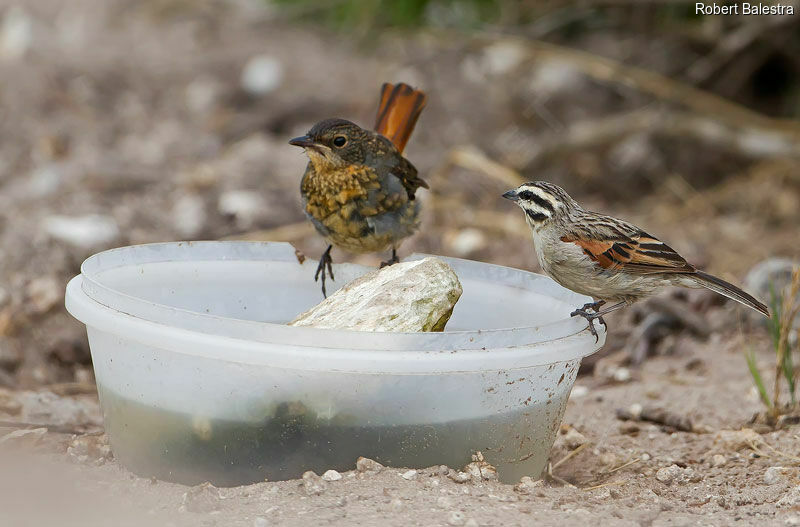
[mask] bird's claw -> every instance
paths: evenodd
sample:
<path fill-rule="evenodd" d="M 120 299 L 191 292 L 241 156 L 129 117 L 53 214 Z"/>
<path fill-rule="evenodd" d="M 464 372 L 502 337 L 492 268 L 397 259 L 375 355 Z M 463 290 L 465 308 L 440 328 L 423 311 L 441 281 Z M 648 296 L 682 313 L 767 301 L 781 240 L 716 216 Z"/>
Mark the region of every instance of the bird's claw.
<path fill-rule="evenodd" d="M 392 258 L 389 260 L 381 263 L 379 268 L 382 269 L 385 267 L 387 267 L 400 262 L 400 260 L 397 255 L 396 250 L 392 250 Z"/>
<path fill-rule="evenodd" d="M 331 280 L 335 280 L 332 268 L 332 259 L 330 253 L 332 247 L 330 245 L 320 258 L 319 263 L 314 276 L 315 282 L 321 278 L 321 287 L 324 298 L 327 298 L 326 287 L 326 270 L 328 276 L 330 276 Z"/>
<path fill-rule="evenodd" d="M 599 340 L 599 335 L 594 326 L 594 320 L 598 320 L 601 325 L 607 330 L 607 326 L 602 316 L 596 312 L 588 312 L 589 309 L 596 310 L 596 303 L 590 303 L 585 305 L 581 308 L 577 309 L 570 314 L 571 317 L 580 316 L 588 321 L 588 328 L 590 332 L 595 338 L 597 343 Z"/>

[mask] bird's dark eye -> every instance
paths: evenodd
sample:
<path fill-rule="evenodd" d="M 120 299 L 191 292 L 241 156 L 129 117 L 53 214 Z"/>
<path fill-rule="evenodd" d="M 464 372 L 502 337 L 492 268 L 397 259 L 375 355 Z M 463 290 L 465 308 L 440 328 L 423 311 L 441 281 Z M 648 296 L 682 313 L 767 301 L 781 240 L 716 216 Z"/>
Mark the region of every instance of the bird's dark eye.
<path fill-rule="evenodd" d="M 342 147 L 346 144 L 347 140 L 346 137 L 342 136 L 336 136 L 333 140 L 333 145 L 337 147 Z"/>
<path fill-rule="evenodd" d="M 534 196 L 533 192 L 529 191 L 530 190 L 526 190 L 519 193 L 519 197 L 524 200 L 528 201 L 532 200 Z"/>

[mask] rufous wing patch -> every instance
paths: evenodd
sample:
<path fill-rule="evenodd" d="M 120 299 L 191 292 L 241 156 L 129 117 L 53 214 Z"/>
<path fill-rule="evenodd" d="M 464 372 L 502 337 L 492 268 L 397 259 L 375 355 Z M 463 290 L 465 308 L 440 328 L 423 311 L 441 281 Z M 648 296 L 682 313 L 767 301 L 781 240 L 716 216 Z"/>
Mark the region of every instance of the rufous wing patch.
<path fill-rule="evenodd" d="M 642 233 L 625 239 L 594 239 L 576 235 L 565 235 L 560 238 L 564 243 L 573 243 L 579 246 L 588 257 L 602 268 L 610 270 L 624 270 L 632 272 L 647 273 L 672 272 L 683 273 L 690 273 L 695 272 L 694 267 L 689 264 L 674 250 L 659 240 L 648 235 Z"/>

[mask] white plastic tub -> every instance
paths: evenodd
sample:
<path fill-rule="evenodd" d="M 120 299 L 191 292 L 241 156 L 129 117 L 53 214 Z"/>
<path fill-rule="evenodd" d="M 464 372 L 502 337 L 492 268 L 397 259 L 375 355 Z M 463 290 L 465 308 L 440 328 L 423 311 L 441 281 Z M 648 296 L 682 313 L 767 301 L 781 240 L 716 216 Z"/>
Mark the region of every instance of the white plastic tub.
<path fill-rule="evenodd" d="M 481 451 L 505 481 L 514 481 L 524 475 L 538 476 L 544 466 L 582 358 L 603 346 L 605 332 L 596 343 L 584 319 L 568 317 L 570 312 L 590 300 L 562 288 L 548 278 L 523 271 L 459 259 L 444 258 L 457 272 L 464 290 L 444 333 L 374 333 L 290 327 L 284 324 L 322 299 L 318 284 L 313 279 L 316 262 L 299 263 L 292 246 L 284 243 L 216 242 L 181 242 L 125 247 L 96 254 L 85 261 L 80 274 L 67 285 L 66 306 L 70 313 L 86 325 L 106 427 L 117 460 L 138 474 L 191 484 L 207 480 L 221 486 L 297 477 L 307 470 L 350 469 L 360 455 L 394 466 L 465 465 L 474 451 Z M 334 266 L 336 281 L 328 283 L 329 292 L 371 269 L 344 263 Z"/>

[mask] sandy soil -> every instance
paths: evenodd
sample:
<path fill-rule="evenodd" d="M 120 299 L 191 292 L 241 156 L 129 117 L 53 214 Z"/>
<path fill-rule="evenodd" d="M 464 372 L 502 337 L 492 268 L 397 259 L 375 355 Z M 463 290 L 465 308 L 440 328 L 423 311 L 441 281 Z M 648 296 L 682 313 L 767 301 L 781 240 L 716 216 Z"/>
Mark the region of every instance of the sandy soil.
<path fill-rule="evenodd" d="M 626 382 L 616 383 L 597 377 L 580 376 L 568 406 L 562 432 L 551 455 L 554 477 L 538 483 L 514 486 L 491 481 L 455 483 L 439 467 L 421 468 L 408 480 L 407 468 L 386 468 L 378 473 L 345 472 L 341 480 L 321 483 L 300 481 L 270 482 L 235 488 L 186 487 L 137 477 L 95 451 L 86 460 L 70 434 L 48 433 L 24 456 L 4 448 L 0 478 L 0 513 L 10 520 L 3 525 L 42 525 L 56 520 L 63 525 L 108 525 L 111 517 L 117 525 L 296 525 L 306 522 L 325 525 L 525 525 L 569 525 L 598 520 L 603 525 L 773 525 L 800 525 L 800 484 L 795 453 L 798 436 L 790 429 L 760 434 L 738 432 L 760 408 L 743 365 L 744 336 L 735 334 L 727 338 L 679 348 L 673 355 L 651 359 Z M 666 410 L 691 420 L 692 433 L 649 422 L 620 421 L 615 414 L 636 404 Z M 768 363 L 769 352 L 761 349 L 759 359 Z"/>

